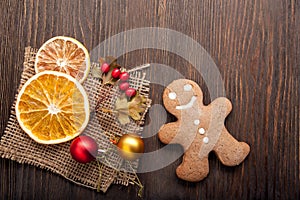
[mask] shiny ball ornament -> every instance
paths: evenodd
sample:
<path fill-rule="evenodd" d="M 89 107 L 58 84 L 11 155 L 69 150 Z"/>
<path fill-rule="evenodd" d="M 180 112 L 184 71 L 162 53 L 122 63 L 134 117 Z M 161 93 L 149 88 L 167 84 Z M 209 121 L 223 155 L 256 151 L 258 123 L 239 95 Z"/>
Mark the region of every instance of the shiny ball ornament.
<path fill-rule="evenodd" d="M 124 134 L 119 140 L 117 144 L 118 150 L 119 153 L 121 157 L 127 160 L 129 160 L 131 161 L 136 159 L 140 157 L 144 151 L 144 144 L 143 140 L 139 136 L 131 134 Z"/>
<path fill-rule="evenodd" d="M 96 158 L 98 151 L 98 146 L 95 140 L 92 138 L 88 136 L 80 136 L 73 140 L 73 141 L 70 146 L 70 152 L 73 159 L 80 163 L 86 164 L 96 159 Z"/>

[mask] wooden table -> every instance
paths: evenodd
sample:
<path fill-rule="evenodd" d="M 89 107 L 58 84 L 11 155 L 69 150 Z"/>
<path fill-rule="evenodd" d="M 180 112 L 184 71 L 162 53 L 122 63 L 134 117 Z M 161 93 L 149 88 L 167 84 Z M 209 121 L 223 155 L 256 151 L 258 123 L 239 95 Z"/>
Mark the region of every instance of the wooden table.
<path fill-rule="evenodd" d="M 84 1 L 80 0 L 0 0 L 0 24 L 1 46 L 0 50 L 1 102 L 1 118 L 0 127 L 2 135 L 5 128 L 21 74 L 25 46 L 40 47 L 47 39 L 59 35 L 66 35 L 77 38 L 90 50 L 106 39 L 120 32 L 143 27 L 158 27 L 172 29 L 182 33 L 199 43 L 209 53 L 216 64 L 223 80 L 227 98 L 233 102 L 233 110 L 226 121 L 226 126 L 237 139 L 249 143 L 252 150 L 244 163 L 236 167 L 224 167 L 213 153 L 210 157 L 210 174 L 206 179 L 198 183 L 189 183 L 178 179 L 175 174 L 175 169 L 181 163 L 181 158 L 163 169 L 138 175 L 145 186 L 144 199 L 300 199 L 299 166 L 299 85 L 300 50 L 299 46 L 300 18 L 300 2 L 296 0 L 185 0 L 133 0 L 129 1 L 103 0 Z M 26 164 L 22 165 L 7 159 L 0 159 L 0 199 L 137 199 L 137 188 L 132 186 L 127 187 L 114 185 L 105 194 L 96 192 L 74 184 L 55 174 Z M 148 62 L 164 64 L 173 68 L 185 77 L 196 81 L 204 89 L 205 103 L 210 103 L 209 91 L 200 73 L 185 59 L 174 53 L 157 49 L 140 49 L 120 56 L 120 63 L 125 66 L 133 66 Z M 164 147 L 155 134 L 146 140 L 146 151 L 153 151 Z M 164 88 L 156 84 L 151 84 L 151 97 L 156 105 L 162 103 L 161 94 Z M 155 113 L 157 118 L 151 120 L 160 120 L 159 113 Z M 168 121 L 175 119 L 168 113 Z M 174 151 L 180 150 L 179 146 L 174 146 Z"/>

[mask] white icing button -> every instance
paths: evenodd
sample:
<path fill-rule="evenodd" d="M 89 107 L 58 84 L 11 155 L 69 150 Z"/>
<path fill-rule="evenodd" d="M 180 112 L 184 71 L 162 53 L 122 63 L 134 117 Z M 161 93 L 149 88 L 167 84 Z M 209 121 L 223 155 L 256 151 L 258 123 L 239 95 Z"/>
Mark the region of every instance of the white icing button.
<path fill-rule="evenodd" d="M 204 128 L 200 128 L 199 131 L 200 134 L 204 134 L 205 133 L 205 129 Z"/>
<path fill-rule="evenodd" d="M 200 124 L 200 120 L 194 120 L 194 125 L 199 125 Z"/>
<path fill-rule="evenodd" d="M 173 100 L 176 99 L 177 96 L 175 92 L 171 92 L 170 94 L 169 92 L 169 98 Z"/>
<path fill-rule="evenodd" d="M 208 137 L 204 137 L 203 140 L 203 141 L 206 145 L 209 141 L 209 138 Z"/>
<path fill-rule="evenodd" d="M 184 86 L 184 91 L 191 91 L 192 89 L 192 85 L 188 84 L 187 84 L 185 85 Z"/>

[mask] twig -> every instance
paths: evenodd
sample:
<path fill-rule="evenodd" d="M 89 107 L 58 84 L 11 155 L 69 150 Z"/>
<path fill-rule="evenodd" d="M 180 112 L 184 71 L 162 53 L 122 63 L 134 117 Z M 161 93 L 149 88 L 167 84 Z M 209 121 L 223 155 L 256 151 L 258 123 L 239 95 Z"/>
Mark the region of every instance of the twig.
<path fill-rule="evenodd" d="M 140 187 L 138 192 L 138 196 L 142 198 L 142 194 L 144 187 L 140 180 L 139 179 L 137 175 L 130 162 L 128 160 L 127 163 L 130 167 L 133 172 L 133 175 L 134 173 L 136 180 L 137 178 L 137 182 L 133 179 L 129 177 L 128 177 L 132 182 Z"/>
<path fill-rule="evenodd" d="M 136 67 L 127 71 L 128 73 L 140 70 L 150 67 L 150 64 L 149 63 L 139 66 Z"/>
<path fill-rule="evenodd" d="M 102 172 L 103 164 L 101 168 L 100 163 L 97 159 L 97 162 L 99 170 L 99 176 L 98 181 L 97 192 L 100 192 L 101 190 L 101 186 Z"/>

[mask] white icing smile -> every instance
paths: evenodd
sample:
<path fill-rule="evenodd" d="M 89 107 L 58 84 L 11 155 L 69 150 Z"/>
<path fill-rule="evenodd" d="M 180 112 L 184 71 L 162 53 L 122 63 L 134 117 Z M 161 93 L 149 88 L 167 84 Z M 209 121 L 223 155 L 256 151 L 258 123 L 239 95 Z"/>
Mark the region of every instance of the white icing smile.
<path fill-rule="evenodd" d="M 197 100 L 196 96 L 193 96 L 189 102 L 188 103 L 184 105 L 176 106 L 176 109 L 179 110 L 183 110 L 191 108 L 196 100 Z"/>

